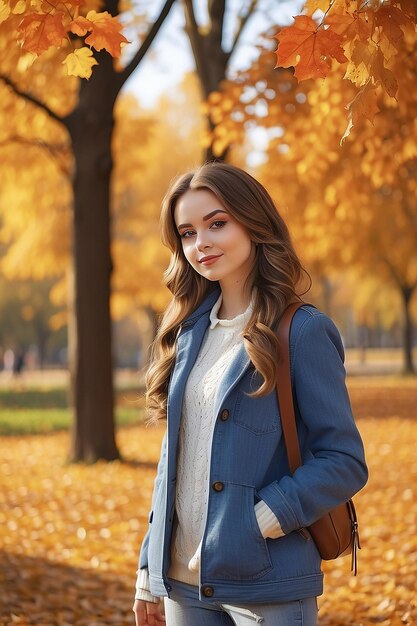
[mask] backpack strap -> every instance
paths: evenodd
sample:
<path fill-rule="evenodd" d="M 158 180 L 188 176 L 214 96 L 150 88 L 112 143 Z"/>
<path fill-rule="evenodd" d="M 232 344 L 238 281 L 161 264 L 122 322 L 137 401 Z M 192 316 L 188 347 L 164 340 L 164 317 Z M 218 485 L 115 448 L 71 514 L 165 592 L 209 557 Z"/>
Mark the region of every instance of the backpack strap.
<path fill-rule="evenodd" d="M 277 331 L 277 335 L 280 340 L 281 353 L 280 358 L 277 364 L 277 382 L 276 386 L 278 401 L 285 444 L 291 473 L 293 474 L 298 467 L 302 465 L 298 436 L 297 432 L 292 391 L 290 368 L 290 333 L 291 323 L 294 315 L 297 310 L 308 303 L 302 302 L 294 302 L 288 305 L 281 317 Z"/>

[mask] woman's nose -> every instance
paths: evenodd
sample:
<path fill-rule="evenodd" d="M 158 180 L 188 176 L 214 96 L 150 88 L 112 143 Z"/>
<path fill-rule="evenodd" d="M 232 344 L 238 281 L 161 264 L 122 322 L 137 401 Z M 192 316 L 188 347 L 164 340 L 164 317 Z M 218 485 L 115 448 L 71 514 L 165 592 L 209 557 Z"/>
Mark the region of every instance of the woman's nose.
<path fill-rule="evenodd" d="M 207 237 L 208 236 L 203 233 L 199 233 L 201 234 L 197 234 L 196 241 L 196 246 L 199 251 L 203 250 L 208 248 L 211 247 L 211 244 Z"/>

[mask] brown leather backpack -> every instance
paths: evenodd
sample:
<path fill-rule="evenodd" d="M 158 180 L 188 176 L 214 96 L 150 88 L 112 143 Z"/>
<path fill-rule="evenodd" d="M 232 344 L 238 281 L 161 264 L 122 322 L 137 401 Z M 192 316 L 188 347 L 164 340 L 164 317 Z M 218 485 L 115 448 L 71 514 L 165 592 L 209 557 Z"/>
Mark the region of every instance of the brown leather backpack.
<path fill-rule="evenodd" d="M 352 499 L 338 506 L 330 511 L 307 528 L 323 560 L 330 560 L 351 554 L 351 570 L 357 575 L 357 551 L 360 547 L 357 516 Z M 293 316 L 297 309 L 307 303 L 301 301 L 290 304 L 285 310 L 281 318 L 277 332 L 282 348 L 282 355 L 277 368 L 277 393 L 285 444 L 292 475 L 302 463 L 297 432 L 291 384 L 290 367 L 290 352 L 289 343 L 290 329 Z"/>

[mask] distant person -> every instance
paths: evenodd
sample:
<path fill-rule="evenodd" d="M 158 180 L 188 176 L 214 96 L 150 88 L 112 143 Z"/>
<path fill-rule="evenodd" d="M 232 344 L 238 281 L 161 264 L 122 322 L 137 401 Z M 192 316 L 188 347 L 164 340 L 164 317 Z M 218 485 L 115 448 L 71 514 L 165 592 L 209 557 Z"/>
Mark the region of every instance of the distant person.
<path fill-rule="evenodd" d="M 197 626 L 252 626 L 256 622 L 266 626 L 315 626 L 317 622 L 317 597 L 324 592 L 320 553 L 305 528 L 354 495 L 368 480 L 363 445 L 353 417 L 345 382 L 344 353 L 340 334 L 332 320 L 311 304 L 302 303 L 293 316 L 290 341 L 299 438 L 304 464 L 291 474 L 284 444 L 276 388 L 276 365 L 281 348 L 275 332 L 282 314 L 291 302 L 300 303 L 300 280 L 304 271 L 292 244 L 288 229 L 265 188 L 247 172 L 226 163 L 209 163 L 176 179 L 163 201 L 161 218 L 163 241 L 173 253 L 165 281 L 174 296 L 161 321 L 153 346 L 146 382 L 148 412 L 152 422 L 168 420 L 157 471 L 148 528 L 140 551 L 134 608 L 136 625 Z"/>
<path fill-rule="evenodd" d="M 9 348 L 5 350 L 4 355 L 4 370 L 10 374 L 12 374 L 14 370 L 15 359 L 15 355 L 13 350 Z"/>
<path fill-rule="evenodd" d="M 26 352 L 25 348 L 21 348 L 17 353 L 17 354 L 14 361 L 13 370 L 13 374 L 16 376 L 20 376 L 21 373 L 25 366 L 25 358 Z"/>

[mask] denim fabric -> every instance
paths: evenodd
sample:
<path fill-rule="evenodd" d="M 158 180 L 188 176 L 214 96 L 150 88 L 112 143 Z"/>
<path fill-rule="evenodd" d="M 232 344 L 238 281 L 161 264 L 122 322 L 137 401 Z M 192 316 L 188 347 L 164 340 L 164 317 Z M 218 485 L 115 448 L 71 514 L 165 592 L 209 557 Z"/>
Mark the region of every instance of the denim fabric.
<path fill-rule="evenodd" d="M 253 626 L 261 623 L 265 626 L 317 626 L 317 601 L 315 597 L 289 602 L 266 604 L 267 603 L 230 605 L 218 603 L 213 605 L 199 600 L 198 588 L 181 582 L 169 579 L 172 589 L 171 597 L 164 599 L 166 622 L 166 626 Z"/>
<path fill-rule="evenodd" d="M 199 598 L 210 604 L 222 603 L 231 604 L 249 599 L 256 603 L 289 602 L 322 594 L 321 560 L 312 538 L 299 532 L 333 508 L 352 497 L 367 481 L 367 470 L 361 438 L 355 424 L 345 383 L 344 350 L 340 335 L 332 320 L 313 306 L 306 304 L 297 310 L 292 321 L 290 335 L 291 376 L 298 431 L 303 464 L 292 476 L 288 466 L 276 391 L 255 399 L 247 394 L 260 386 L 262 380 L 250 361 L 243 344 L 232 361 L 218 389 L 214 409 L 217 418 L 212 436 L 209 475 L 209 493 L 201 554 Z M 167 432 L 164 438 L 155 482 L 148 528 L 140 551 L 139 568 L 149 568 L 150 591 L 156 596 L 170 596 L 168 577 L 176 488 L 176 459 L 183 397 L 186 380 L 198 354 L 209 320 L 210 311 L 218 296 L 215 290 L 183 324 L 178 338 L 175 365 L 169 381 L 167 404 Z M 277 539 L 263 538 L 257 523 L 254 506 L 262 499 L 276 515 L 285 535 Z"/>

